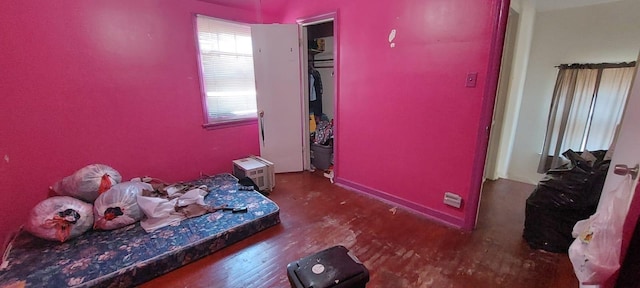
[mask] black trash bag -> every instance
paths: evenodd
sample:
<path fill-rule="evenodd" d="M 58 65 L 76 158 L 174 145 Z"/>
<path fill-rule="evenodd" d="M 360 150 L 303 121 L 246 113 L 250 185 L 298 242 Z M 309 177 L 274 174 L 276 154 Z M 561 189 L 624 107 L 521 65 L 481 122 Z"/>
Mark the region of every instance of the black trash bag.
<path fill-rule="evenodd" d="M 599 150 L 592 152 L 597 158 L 593 166 L 594 175 L 592 176 L 591 191 L 591 200 L 597 208 L 603 188 L 610 165 L 611 159 L 604 160 L 605 155 L 607 152 L 607 150 Z"/>
<path fill-rule="evenodd" d="M 534 206 L 527 203 L 525 212 L 526 216 L 523 236 L 531 248 L 544 250 L 549 252 L 558 253 L 567 253 L 569 247 L 574 239 L 571 234 L 573 227 L 577 221 L 588 218 L 592 213 L 587 210 L 572 210 L 550 209 Z"/>
<path fill-rule="evenodd" d="M 591 153 L 598 158 L 592 166 L 583 158 L 577 153 L 571 150 L 568 150 L 562 154 L 572 162 L 548 171 L 543 179 L 539 182 L 537 187 L 527 200 L 526 202 L 536 206 L 545 207 L 553 207 L 567 209 L 595 209 L 598 203 L 610 161 L 611 160 L 603 161 L 604 154 L 602 150 Z"/>
<path fill-rule="evenodd" d="M 533 192 L 526 201 L 525 222 L 523 236 L 531 247 L 557 253 L 567 253 L 569 247 L 573 240 L 571 233 L 576 222 L 587 218 L 595 212 L 604 183 L 610 160 L 604 160 L 605 150 L 590 152 L 597 160 L 590 162 L 571 149 L 562 154 L 572 162 L 558 168 L 549 170 Z"/>
<path fill-rule="evenodd" d="M 246 177 L 239 179 L 238 182 L 241 186 L 241 190 L 252 190 L 247 188 L 252 187 L 253 189 L 254 190 L 266 196 L 269 196 L 270 193 L 267 191 L 262 191 L 260 190 L 258 185 L 250 178 L 249 177 Z"/>
<path fill-rule="evenodd" d="M 258 191 L 260 190 L 259 187 L 251 178 L 247 177 L 244 177 L 240 179 L 239 178 L 238 183 L 244 187 L 253 187 L 253 190 Z"/>

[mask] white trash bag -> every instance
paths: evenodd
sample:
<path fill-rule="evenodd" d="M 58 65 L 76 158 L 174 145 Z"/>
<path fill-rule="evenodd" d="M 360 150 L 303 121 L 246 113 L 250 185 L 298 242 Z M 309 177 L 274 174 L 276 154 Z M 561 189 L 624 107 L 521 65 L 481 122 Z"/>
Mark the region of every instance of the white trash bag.
<path fill-rule="evenodd" d="M 31 211 L 28 221 L 25 226 L 25 230 L 37 237 L 49 240 L 62 242 L 80 235 L 91 229 L 93 222 L 93 205 L 72 197 L 64 196 L 55 196 L 44 200 L 37 204 Z"/>
<path fill-rule="evenodd" d="M 144 215 L 137 202 L 137 196 L 142 194 L 143 190 L 153 191 L 153 187 L 150 184 L 142 182 L 122 182 L 111 187 L 110 189 L 98 196 L 94 204 L 94 229 L 107 230 L 117 229 L 134 223 L 141 220 Z"/>
<path fill-rule="evenodd" d="M 577 222 L 573 228 L 572 235 L 576 238 L 570 246 L 568 253 L 576 275 L 580 283 L 586 285 L 602 284 L 620 268 L 620 256 L 624 223 L 627 215 L 633 182 L 629 175 L 624 181 L 615 189 L 606 194 L 602 194 L 596 213 L 589 218 Z"/>
<path fill-rule="evenodd" d="M 156 197 L 148 197 L 140 195 L 137 199 L 140 207 L 146 216 L 140 223 L 141 227 L 147 232 L 152 232 L 167 225 L 177 225 L 183 220 L 187 219 L 188 215 L 176 211 L 176 207 L 186 207 L 190 205 L 195 205 L 200 206 L 197 208 L 205 209 L 206 203 L 204 202 L 204 198 L 208 193 L 206 186 L 193 189 L 176 198 L 171 199 Z"/>
<path fill-rule="evenodd" d="M 77 171 L 73 174 L 66 177 L 54 184 L 52 188 L 57 194 L 61 195 L 74 197 L 91 203 L 95 201 L 99 194 L 105 192 L 114 185 L 121 182 L 122 178 L 118 171 L 106 165 L 100 164 L 93 164 L 84 167 Z"/>

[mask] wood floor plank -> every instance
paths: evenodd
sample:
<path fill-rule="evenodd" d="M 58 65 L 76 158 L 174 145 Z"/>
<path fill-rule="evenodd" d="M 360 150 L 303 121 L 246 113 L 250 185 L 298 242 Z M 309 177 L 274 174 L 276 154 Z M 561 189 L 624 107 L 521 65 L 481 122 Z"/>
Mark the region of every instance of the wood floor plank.
<path fill-rule="evenodd" d="M 485 182 L 477 228 L 473 233 L 465 232 L 431 221 L 425 217 L 356 192 L 349 191 L 332 184 L 317 171 L 276 175 L 277 185 L 270 197 L 279 205 L 282 223 L 232 245 L 204 258 L 145 283 L 143 287 L 290 287 L 286 274 L 286 264 L 334 245 L 345 245 L 360 259 L 372 273 L 368 287 L 579 287 L 566 254 L 556 254 L 531 249 L 522 238 L 525 201 L 535 186 L 502 179 Z"/>

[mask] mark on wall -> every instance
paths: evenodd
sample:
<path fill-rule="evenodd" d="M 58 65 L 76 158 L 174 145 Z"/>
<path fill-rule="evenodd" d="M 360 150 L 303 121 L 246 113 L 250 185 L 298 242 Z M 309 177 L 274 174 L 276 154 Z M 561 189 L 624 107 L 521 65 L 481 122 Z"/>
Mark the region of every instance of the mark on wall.
<path fill-rule="evenodd" d="M 389 37 L 388 35 L 388 40 L 390 44 L 390 47 L 393 48 L 395 47 L 395 43 L 392 41 L 395 39 L 396 35 L 396 29 L 392 29 L 390 32 Z"/>
<path fill-rule="evenodd" d="M 6 153 L 4 157 L 5 162 L 9 163 L 9 159 L 10 160 L 8 155 Z"/>

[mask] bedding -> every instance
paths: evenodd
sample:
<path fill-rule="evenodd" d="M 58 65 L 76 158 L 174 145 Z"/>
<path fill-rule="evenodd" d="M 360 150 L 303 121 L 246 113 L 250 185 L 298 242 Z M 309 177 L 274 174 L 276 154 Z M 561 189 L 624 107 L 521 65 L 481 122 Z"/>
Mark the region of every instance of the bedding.
<path fill-rule="evenodd" d="M 235 177 L 229 174 L 221 174 L 189 182 L 189 184 L 206 185 L 210 191 L 205 198 L 205 203 L 212 206 L 247 207 L 246 213 L 233 213 L 233 211 L 221 210 L 181 221 L 178 225 L 164 227 L 149 233 L 145 232 L 138 223 L 110 231 L 101 231 L 93 230 L 63 243 L 44 240 L 33 236 L 25 231 L 20 231 L 12 242 L 0 269 L 0 287 L 91 287 L 127 287 L 134 286 L 196 260 L 279 223 L 279 208 L 275 203 L 256 191 L 239 190 L 240 185 Z"/>

